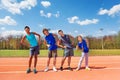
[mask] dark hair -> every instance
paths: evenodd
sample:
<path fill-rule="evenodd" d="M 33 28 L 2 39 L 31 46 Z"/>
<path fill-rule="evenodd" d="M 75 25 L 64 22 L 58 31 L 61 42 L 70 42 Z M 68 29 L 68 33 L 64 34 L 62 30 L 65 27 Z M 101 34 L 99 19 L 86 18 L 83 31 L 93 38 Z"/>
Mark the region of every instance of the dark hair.
<path fill-rule="evenodd" d="M 30 29 L 30 27 L 29 26 L 25 26 L 24 30 L 25 29 L 27 29 L 25 28 Z"/>
<path fill-rule="evenodd" d="M 60 32 L 64 32 L 62 30 L 58 30 L 58 34 Z"/>
<path fill-rule="evenodd" d="M 44 28 L 42 32 L 44 33 L 44 31 L 48 31 L 48 29 Z"/>

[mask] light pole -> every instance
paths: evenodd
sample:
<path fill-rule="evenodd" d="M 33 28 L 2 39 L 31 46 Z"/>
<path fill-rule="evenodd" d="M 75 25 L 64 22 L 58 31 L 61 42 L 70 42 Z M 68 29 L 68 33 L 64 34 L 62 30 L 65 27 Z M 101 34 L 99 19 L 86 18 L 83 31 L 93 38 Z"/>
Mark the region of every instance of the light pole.
<path fill-rule="evenodd" d="M 101 38 L 102 42 L 102 51 L 104 48 L 103 38 L 103 34 L 102 36 L 102 40 Z M 103 28 L 100 28 L 100 31 L 103 32 Z"/>

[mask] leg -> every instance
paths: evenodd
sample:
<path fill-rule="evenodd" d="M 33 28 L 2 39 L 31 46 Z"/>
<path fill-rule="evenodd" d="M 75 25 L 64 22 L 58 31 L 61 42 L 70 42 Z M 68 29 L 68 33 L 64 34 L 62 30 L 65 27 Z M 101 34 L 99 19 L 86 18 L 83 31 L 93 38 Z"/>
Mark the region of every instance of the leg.
<path fill-rule="evenodd" d="M 88 67 L 88 53 L 85 53 L 85 66 Z"/>
<path fill-rule="evenodd" d="M 34 67 L 36 70 L 37 60 L 38 55 L 36 53 L 34 56 Z"/>
<path fill-rule="evenodd" d="M 43 71 L 47 72 L 49 69 L 50 59 L 52 58 L 48 58 L 47 62 L 47 66 L 45 70 Z"/>
<path fill-rule="evenodd" d="M 72 71 L 72 68 L 70 66 L 71 60 L 71 56 L 69 56 L 68 59 L 68 70 Z"/>
<path fill-rule="evenodd" d="M 66 57 L 63 57 L 61 63 L 60 71 L 61 70 L 62 71 L 63 70 L 63 66 L 64 62 L 66 59 Z"/>
<path fill-rule="evenodd" d="M 88 65 L 88 53 L 85 53 L 85 62 L 86 70 L 91 70 Z"/>
<path fill-rule="evenodd" d="M 74 56 L 74 52 L 73 49 L 70 49 L 68 53 L 68 67 L 70 67 L 71 61 L 71 57 Z"/>
<path fill-rule="evenodd" d="M 47 66 L 45 70 L 43 71 L 47 72 L 49 70 L 49 66 L 52 55 L 52 51 L 49 51 L 48 54 Z"/>
<path fill-rule="evenodd" d="M 49 51 L 48 54 L 47 66 L 48 67 L 49 67 L 50 61 L 52 57 L 52 51 Z"/>
<path fill-rule="evenodd" d="M 48 58 L 47 63 L 47 67 L 49 67 L 50 61 L 51 58 Z"/>
<path fill-rule="evenodd" d="M 56 56 L 53 60 L 53 66 L 56 67 Z"/>
<path fill-rule="evenodd" d="M 27 73 L 30 73 L 31 71 L 31 66 L 33 55 L 31 55 L 29 59 L 29 68 L 27 69 Z"/>
<path fill-rule="evenodd" d="M 65 60 L 66 60 L 66 56 L 65 58 L 64 56 L 61 62 L 61 66 L 62 68 Z"/>
<path fill-rule="evenodd" d="M 53 51 L 54 55 L 53 64 L 54 67 L 56 67 L 56 62 L 57 54 L 57 50 L 55 50 Z"/>
<path fill-rule="evenodd" d="M 37 54 L 34 54 L 34 68 L 33 72 L 36 73 L 37 73 L 36 67 L 37 63 Z"/>
<path fill-rule="evenodd" d="M 56 56 L 53 61 L 53 71 L 57 72 L 56 65 Z"/>
<path fill-rule="evenodd" d="M 79 61 L 78 66 L 78 71 L 80 69 L 82 62 L 84 58 L 84 54 L 86 53 L 82 52 L 82 55 Z"/>
<path fill-rule="evenodd" d="M 31 55 L 29 59 L 29 68 L 30 70 L 31 66 L 33 55 Z"/>
<path fill-rule="evenodd" d="M 71 56 L 69 56 L 68 59 L 68 67 L 70 67 L 71 60 Z"/>
<path fill-rule="evenodd" d="M 34 53 L 34 71 L 33 69 L 34 73 L 37 73 L 36 67 L 38 58 L 39 50 L 39 46 L 36 46 L 34 50 L 35 50 Z"/>

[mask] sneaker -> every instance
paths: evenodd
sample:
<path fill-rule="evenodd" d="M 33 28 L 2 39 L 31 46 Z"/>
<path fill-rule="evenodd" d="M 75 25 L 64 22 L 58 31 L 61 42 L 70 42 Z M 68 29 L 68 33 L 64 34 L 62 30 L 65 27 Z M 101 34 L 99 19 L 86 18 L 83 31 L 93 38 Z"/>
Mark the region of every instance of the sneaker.
<path fill-rule="evenodd" d="M 53 71 L 57 72 L 57 71 L 56 67 L 53 67 Z"/>
<path fill-rule="evenodd" d="M 45 72 L 47 72 L 49 70 L 48 66 L 44 71 Z"/>
<path fill-rule="evenodd" d="M 72 71 L 72 68 L 70 67 L 68 67 L 68 70 Z"/>
<path fill-rule="evenodd" d="M 78 68 L 74 71 L 79 71 L 81 69 L 79 68 Z"/>
<path fill-rule="evenodd" d="M 35 75 L 37 72 L 37 70 L 35 69 L 33 71 Z"/>
<path fill-rule="evenodd" d="M 63 67 L 60 67 L 60 70 L 63 71 Z"/>
<path fill-rule="evenodd" d="M 87 67 L 84 69 L 89 71 L 92 70 L 88 67 Z"/>
<path fill-rule="evenodd" d="M 29 70 L 28 68 L 26 73 L 30 73 L 31 71 L 30 67 Z"/>

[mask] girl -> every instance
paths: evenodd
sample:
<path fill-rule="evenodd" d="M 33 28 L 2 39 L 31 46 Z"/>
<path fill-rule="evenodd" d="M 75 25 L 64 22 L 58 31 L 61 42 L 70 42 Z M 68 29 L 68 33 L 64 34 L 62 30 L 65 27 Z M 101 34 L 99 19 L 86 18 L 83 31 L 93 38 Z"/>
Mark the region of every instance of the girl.
<path fill-rule="evenodd" d="M 82 50 L 82 55 L 78 64 L 78 66 L 76 70 L 77 71 L 80 69 L 82 62 L 85 56 L 85 66 L 86 68 L 84 69 L 89 70 L 91 69 L 88 67 L 88 56 L 89 48 L 88 41 L 83 39 L 81 35 L 80 35 L 76 38 L 78 39 L 78 43 L 76 47 L 77 50 L 80 49 Z"/>

